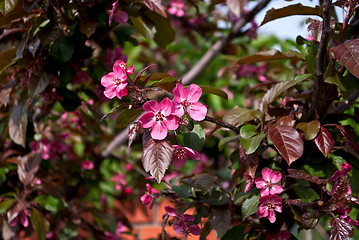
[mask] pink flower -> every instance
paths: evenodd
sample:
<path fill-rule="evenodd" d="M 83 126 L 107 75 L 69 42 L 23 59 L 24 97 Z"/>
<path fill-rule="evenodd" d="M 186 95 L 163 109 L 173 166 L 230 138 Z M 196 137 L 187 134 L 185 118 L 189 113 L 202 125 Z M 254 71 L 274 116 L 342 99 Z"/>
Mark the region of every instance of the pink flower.
<path fill-rule="evenodd" d="M 166 96 L 159 104 L 157 101 L 153 100 L 147 102 L 143 105 L 143 109 L 147 112 L 138 120 L 141 123 L 143 128 L 148 128 L 152 127 L 151 134 L 152 139 L 160 140 L 166 138 L 167 134 L 167 130 L 176 130 L 178 127 L 178 122 L 176 116 L 172 115 L 171 108 L 172 104 L 170 99 Z"/>
<path fill-rule="evenodd" d="M 29 226 L 28 216 L 30 216 L 29 211 L 26 209 L 24 209 L 20 211 L 15 215 L 17 216 L 13 216 L 13 219 L 9 222 L 9 226 L 13 227 L 19 224 L 19 223 L 23 225 L 25 228 Z M 9 213 L 8 211 L 8 217 L 9 215 L 10 211 Z"/>
<path fill-rule="evenodd" d="M 94 165 L 92 161 L 88 160 L 85 160 L 81 163 L 81 167 L 86 170 L 92 170 L 94 167 Z"/>
<path fill-rule="evenodd" d="M 112 4 L 112 9 L 110 10 L 109 21 L 109 25 L 111 26 L 113 18 L 118 24 L 126 23 L 128 20 L 128 14 L 125 12 L 118 9 L 117 8 L 118 4 L 118 0 L 116 2 Z"/>
<path fill-rule="evenodd" d="M 243 178 L 247 180 L 247 182 L 244 192 L 247 193 L 251 188 L 255 181 L 255 178 L 253 178 L 246 172 L 243 173 Z"/>
<path fill-rule="evenodd" d="M 155 199 L 158 198 L 158 195 L 155 195 L 159 192 L 155 189 L 152 189 L 150 185 L 148 184 L 146 184 L 147 192 L 146 194 L 142 195 L 140 199 L 142 203 L 142 204 L 147 205 L 149 204 L 149 209 L 152 209 L 154 202 Z"/>
<path fill-rule="evenodd" d="M 111 178 L 111 182 L 112 181 L 116 183 L 115 189 L 119 191 L 123 189 L 121 188 L 126 185 L 127 185 L 127 181 L 125 180 L 125 176 L 121 174 L 115 173 L 115 175 Z"/>
<path fill-rule="evenodd" d="M 343 176 L 349 175 L 347 174 L 352 170 L 352 166 L 351 165 L 347 163 L 343 163 L 342 168 L 342 170 L 337 170 L 333 175 L 330 180 L 332 181 L 336 181 L 339 178 Z"/>
<path fill-rule="evenodd" d="M 106 75 L 101 78 L 101 84 L 106 88 L 104 92 L 104 94 L 107 98 L 111 99 L 115 97 L 116 95 L 120 100 L 124 96 L 126 96 L 128 92 L 126 88 L 127 84 L 127 75 L 125 70 L 120 66 L 115 64 L 113 67 L 113 71 Z"/>
<path fill-rule="evenodd" d="M 117 60 L 114 64 L 114 65 L 118 65 L 119 66 L 124 70 L 125 70 L 127 74 L 133 74 L 134 72 L 134 70 L 135 66 L 132 66 L 127 69 L 127 63 L 125 63 L 125 62 L 121 60 Z"/>
<path fill-rule="evenodd" d="M 308 35 L 306 39 L 306 40 L 311 41 L 313 41 L 313 36 L 312 35 Z"/>
<path fill-rule="evenodd" d="M 176 168 L 180 168 L 185 165 L 186 162 L 188 157 L 195 160 L 199 160 L 201 159 L 201 155 L 196 151 L 190 148 L 186 147 L 182 147 L 178 145 L 173 145 L 174 151 L 174 155 L 173 166 Z"/>
<path fill-rule="evenodd" d="M 197 84 L 191 84 L 186 90 L 182 84 L 177 83 L 175 88 L 173 90 L 174 101 L 173 102 L 173 111 L 176 116 L 181 117 L 183 116 L 185 111 L 187 111 L 190 117 L 196 121 L 202 121 L 205 117 L 207 113 L 207 107 L 199 102 L 198 101 L 202 94 L 202 90 Z"/>
<path fill-rule="evenodd" d="M 170 8 L 168 8 L 168 12 L 172 15 L 177 15 L 175 16 L 180 17 L 184 16 L 184 2 L 181 0 L 172 0 L 170 3 Z"/>
<path fill-rule="evenodd" d="M 277 183 L 281 180 L 282 176 L 280 172 L 276 172 L 266 167 L 262 171 L 262 177 L 264 178 L 256 178 L 255 183 L 257 188 L 262 189 L 261 192 L 261 196 L 265 196 L 271 194 L 271 195 L 283 193 L 283 188 L 280 186 L 275 184 Z"/>
<path fill-rule="evenodd" d="M 267 217 L 270 222 L 273 223 L 276 221 L 275 211 L 280 212 L 282 212 L 282 200 L 279 196 L 275 195 L 268 195 L 260 197 L 259 201 L 261 204 L 259 207 L 257 212 L 256 213 L 259 218 L 266 217 Z"/>
<path fill-rule="evenodd" d="M 165 206 L 165 209 L 168 215 L 173 217 L 173 221 L 172 226 L 175 232 L 179 234 L 183 234 L 186 236 L 190 234 L 196 235 L 200 235 L 201 231 L 201 230 L 198 225 L 192 223 L 195 219 L 195 217 L 191 215 L 187 214 L 180 214 L 173 208 L 169 206 Z"/>

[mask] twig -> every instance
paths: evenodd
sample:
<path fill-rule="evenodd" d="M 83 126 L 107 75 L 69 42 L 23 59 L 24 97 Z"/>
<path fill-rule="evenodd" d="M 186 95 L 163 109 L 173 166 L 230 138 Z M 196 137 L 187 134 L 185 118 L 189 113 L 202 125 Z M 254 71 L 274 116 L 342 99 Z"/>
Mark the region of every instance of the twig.
<path fill-rule="evenodd" d="M 352 94 L 339 105 L 333 112 L 334 113 L 341 114 L 339 113 L 344 113 L 344 111 L 348 109 L 356 100 L 359 96 L 359 90 L 355 90 Z"/>
<path fill-rule="evenodd" d="M 308 112 L 308 119 L 314 119 L 316 110 L 319 110 L 320 105 L 320 101 L 325 95 L 322 91 L 323 80 L 324 72 L 324 63 L 326 58 L 327 46 L 329 41 L 330 29 L 330 20 L 331 8 L 332 0 L 324 0 L 323 7 L 323 23 L 321 40 L 318 51 L 316 59 L 316 74 L 314 95 L 312 101 L 311 105 Z"/>
<path fill-rule="evenodd" d="M 197 63 L 193 68 L 184 75 L 182 81 L 184 85 L 191 83 L 196 78 L 207 68 L 209 64 L 217 54 L 221 52 L 228 43 L 239 34 L 240 30 L 249 22 L 252 20 L 255 15 L 268 5 L 271 0 L 263 0 L 255 6 L 249 13 L 245 15 L 236 22 L 233 27 L 231 33 L 227 36 L 218 40 L 215 44 L 213 44 Z"/>
<path fill-rule="evenodd" d="M 217 119 L 211 118 L 213 117 L 206 116 L 204 120 L 207 121 L 214 123 L 225 128 L 227 128 L 232 130 L 236 132 L 238 132 L 241 130 L 233 125 L 227 123 Z"/>

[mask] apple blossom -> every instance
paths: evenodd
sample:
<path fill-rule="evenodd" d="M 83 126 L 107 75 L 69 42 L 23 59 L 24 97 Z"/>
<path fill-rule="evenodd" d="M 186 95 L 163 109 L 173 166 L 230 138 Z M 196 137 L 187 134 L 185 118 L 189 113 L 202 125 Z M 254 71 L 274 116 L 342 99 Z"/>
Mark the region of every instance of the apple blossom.
<path fill-rule="evenodd" d="M 259 201 L 261 204 L 259 207 L 257 212 L 256 213 L 259 218 L 266 217 L 267 217 L 270 222 L 273 223 L 276 221 L 275 211 L 280 212 L 282 212 L 282 200 L 279 196 L 275 195 L 268 195 L 260 197 Z"/>
<path fill-rule="evenodd" d="M 166 10 L 172 15 L 177 15 L 175 16 L 180 17 L 184 16 L 185 13 L 183 9 L 184 9 L 184 2 L 181 0 L 172 0 L 170 3 L 170 7 Z"/>
<path fill-rule="evenodd" d="M 255 178 L 253 178 L 246 172 L 243 173 L 243 178 L 247 180 L 247 182 L 244 192 L 246 193 L 250 190 L 252 186 L 255 182 Z"/>
<path fill-rule="evenodd" d="M 128 94 L 128 92 L 126 88 L 127 84 L 127 76 L 126 72 L 122 67 L 117 64 L 116 63 L 113 67 L 113 71 L 106 75 L 101 78 L 101 84 L 106 88 L 104 92 L 104 94 L 107 98 L 111 99 L 115 97 L 116 96 L 120 99 Z"/>
<path fill-rule="evenodd" d="M 126 185 L 127 185 L 127 181 L 125 180 L 125 176 L 121 174 L 117 173 L 115 173 L 115 175 L 111 178 L 111 182 L 112 181 L 116 183 L 115 189 L 119 191 L 123 189 L 121 188 Z"/>
<path fill-rule="evenodd" d="M 192 223 L 195 219 L 195 217 L 191 215 L 187 214 L 180 214 L 173 208 L 169 206 L 165 206 L 165 209 L 168 215 L 173 217 L 173 222 L 172 226 L 175 232 L 179 234 L 183 234 L 185 237 L 190 234 L 196 235 L 200 235 L 201 231 L 201 230 L 198 225 Z"/>
<path fill-rule="evenodd" d="M 148 192 L 143 195 L 142 195 L 140 199 L 143 205 L 149 205 L 149 209 L 152 209 L 154 202 L 155 199 L 158 198 L 158 195 L 155 195 L 159 192 L 155 189 L 151 188 L 152 187 L 148 184 L 146 184 L 147 191 Z"/>
<path fill-rule="evenodd" d="M 203 121 L 207 113 L 207 107 L 199 102 L 198 101 L 202 94 L 202 90 L 199 86 L 195 84 L 191 84 L 187 89 L 181 84 L 177 83 L 175 88 L 173 90 L 174 101 L 173 102 L 173 111 L 176 116 L 181 117 L 183 116 L 186 110 L 190 117 L 196 121 Z"/>
<path fill-rule="evenodd" d="M 172 113 L 171 108 L 172 104 L 170 98 L 166 97 L 159 103 L 154 100 L 149 101 L 143 104 L 143 108 L 146 112 L 138 121 L 141 123 L 143 128 L 152 128 L 151 133 L 151 137 L 156 140 L 161 140 L 167 137 L 167 130 L 176 130 L 178 127 L 178 122 L 176 117 Z"/>
<path fill-rule="evenodd" d="M 110 10 L 109 21 L 109 25 L 111 26 L 113 18 L 118 24 L 126 23 L 128 20 L 128 14 L 126 12 L 122 11 L 117 8 L 118 4 L 118 0 L 112 4 L 112 9 Z"/>
<path fill-rule="evenodd" d="M 114 67 L 116 65 L 120 66 L 123 70 L 125 70 L 127 74 L 133 74 L 134 72 L 134 70 L 135 66 L 130 66 L 132 67 L 127 68 L 127 63 L 122 60 L 118 60 L 114 63 Z"/>
<path fill-rule="evenodd" d="M 201 156 L 198 152 L 190 148 L 186 147 L 182 147 L 178 145 L 173 145 L 174 151 L 174 155 L 173 166 L 176 168 L 180 168 L 185 165 L 186 162 L 188 157 L 195 160 L 200 160 Z"/>
<path fill-rule="evenodd" d="M 266 167 L 262 169 L 262 177 L 264 178 L 256 178 L 255 183 L 257 188 L 262 189 L 261 192 L 261 196 L 265 196 L 271 194 L 271 195 L 283 193 L 283 188 L 280 186 L 275 184 L 277 183 L 281 180 L 282 176 L 280 172 L 276 172 Z"/>

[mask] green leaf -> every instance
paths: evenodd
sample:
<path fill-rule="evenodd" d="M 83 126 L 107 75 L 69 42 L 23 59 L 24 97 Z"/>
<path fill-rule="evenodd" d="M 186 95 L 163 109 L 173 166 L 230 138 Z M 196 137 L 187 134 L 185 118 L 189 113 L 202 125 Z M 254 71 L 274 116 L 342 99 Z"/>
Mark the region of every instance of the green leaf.
<path fill-rule="evenodd" d="M 32 224 L 40 240 L 44 240 L 46 236 L 46 234 L 49 230 L 50 225 L 48 220 L 45 218 L 41 212 L 34 208 L 30 209 L 30 216 Z"/>
<path fill-rule="evenodd" d="M 4 16 L 6 15 L 14 9 L 18 3 L 18 0 L 1 0 L 0 3 L 0 11 Z"/>
<path fill-rule="evenodd" d="M 304 132 L 306 140 L 310 140 L 314 139 L 317 135 L 320 129 L 320 123 L 318 120 L 314 120 L 308 123 L 304 122 L 302 122 L 296 125 L 296 128 L 301 130 Z"/>
<path fill-rule="evenodd" d="M 227 112 L 223 118 L 224 121 L 228 123 L 233 125 L 238 126 L 242 125 L 242 124 L 260 117 L 260 115 L 258 111 L 256 110 L 252 110 L 235 106 L 234 108 Z"/>
<path fill-rule="evenodd" d="M 226 233 L 222 238 L 221 240 L 240 240 L 245 239 L 245 237 L 244 233 L 248 225 L 246 224 L 240 224 L 238 225 L 233 227 L 229 230 Z"/>
<path fill-rule="evenodd" d="M 228 230 L 230 227 L 232 218 L 231 215 L 231 210 L 228 208 L 212 208 L 210 209 L 211 215 L 208 221 L 217 234 L 218 238 L 221 239 Z"/>
<path fill-rule="evenodd" d="M 49 50 L 49 54 L 51 55 L 60 61 L 65 62 L 69 61 L 72 57 L 74 52 L 74 47 L 73 43 L 68 37 L 64 36 L 62 36 L 50 44 Z"/>
<path fill-rule="evenodd" d="M 183 139 L 184 145 L 198 152 L 201 152 L 206 142 L 205 133 L 200 125 L 201 124 L 195 123 L 194 126 L 193 130 L 191 132 L 183 134 L 184 135 Z"/>
<path fill-rule="evenodd" d="M 264 25 L 264 24 L 277 19 L 290 16 L 297 15 L 313 15 L 322 16 L 322 8 L 318 6 L 314 8 L 306 6 L 301 5 L 303 4 L 298 3 L 298 4 L 287 6 L 279 9 L 275 9 L 273 8 L 267 11 L 265 17 L 260 26 Z"/>
<path fill-rule="evenodd" d="M 262 51 L 252 55 L 248 56 L 242 58 L 237 61 L 237 64 L 249 64 L 263 61 L 267 61 L 284 59 L 301 60 L 305 60 L 304 56 L 300 53 L 292 50 L 287 50 L 283 53 L 278 50 L 274 49 L 270 49 L 272 50 Z"/>
<path fill-rule="evenodd" d="M 59 235 L 59 239 L 61 240 L 65 240 L 74 239 L 78 234 L 76 225 L 72 223 L 70 223 L 66 225 L 65 228 L 62 228 Z"/>
<path fill-rule="evenodd" d="M 119 113 L 116 119 L 116 127 L 120 128 L 124 128 L 126 127 L 140 115 L 143 111 L 143 109 L 130 109 L 126 108 Z"/>
<path fill-rule="evenodd" d="M 335 69 L 335 68 L 332 63 L 330 63 L 324 75 L 324 78 L 325 82 L 337 85 L 337 87 L 341 90 L 345 92 L 347 90 L 343 84 L 343 82 L 342 84 L 343 79 L 338 73 Z"/>
<path fill-rule="evenodd" d="M 240 132 L 240 136 L 243 138 L 250 138 L 256 135 L 257 135 L 257 129 L 252 125 L 245 125 L 241 127 Z"/>
<path fill-rule="evenodd" d="M 131 22 L 132 20 L 133 25 L 139 33 L 143 35 L 143 36 L 147 38 L 152 39 L 155 33 L 155 29 L 154 31 L 153 27 L 150 27 L 146 24 L 141 16 L 134 17 L 130 16 Z"/>
<path fill-rule="evenodd" d="M 165 48 L 170 43 L 174 41 L 175 37 L 175 32 L 170 23 L 168 18 L 166 18 L 154 12 L 150 11 L 146 11 L 145 14 L 147 16 L 154 22 L 154 24 L 156 32 L 153 39 L 160 47 Z"/>
<path fill-rule="evenodd" d="M 313 202 L 316 200 L 320 199 L 320 197 L 316 191 L 314 189 L 306 187 L 300 186 L 293 186 L 293 188 L 296 193 L 301 200 L 302 202 L 306 202 L 308 203 Z"/>
<path fill-rule="evenodd" d="M 245 200 L 243 204 L 242 205 L 241 212 L 242 210 L 242 217 L 243 221 L 249 216 L 255 213 L 258 209 L 259 200 L 260 196 L 256 195 L 253 195 L 253 196 Z"/>
<path fill-rule="evenodd" d="M 190 186 L 186 184 L 183 184 L 179 186 L 172 186 L 172 190 L 176 192 L 180 197 L 187 198 L 191 196 L 192 195 L 191 186 Z"/>
<path fill-rule="evenodd" d="M 63 205 L 62 201 L 59 199 L 55 197 L 51 196 L 39 195 L 41 196 L 37 196 L 34 200 L 40 204 L 47 210 L 53 213 L 54 214 L 56 214 Z"/>
<path fill-rule="evenodd" d="M 28 119 L 27 118 L 27 112 L 24 101 L 17 106 L 15 108 L 10 118 L 9 123 L 9 135 L 12 140 L 16 143 L 24 147 L 25 147 L 26 137 L 26 131 Z"/>
<path fill-rule="evenodd" d="M 3 199 L 0 203 L 0 214 L 2 214 L 6 213 L 9 208 L 13 206 L 16 201 L 17 203 L 17 199 L 7 198 Z"/>
<path fill-rule="evenodd" d="M 228 97 L 227 93 L 220 89 L 214 87 L 208 86 L 200 85 L 201 88 L 204 93 L 208 93 L 216 95 L 228 101 Z"/>
<path fill-rule="evenodd" d="M 221 138 L 218 144 L 218 147 L 220 151 L 222 151 L 225 145 L 226 146 L 228 143 L 236 141 L 239 139 L 239 135 L 234 135 L 236 136 L 232 136 Z"/>
<path fill-rule="evenodd" d="M 260 134 L 258 135 L 250 138 L 244 139 L 246 138 L 241 138 L 240 141 L 241 146 L 242 146 L 245 151 L 246 154 L 251 154 L 255 152 L 259 146 L 262 140 L 266 135 L 264 134 Z"/>

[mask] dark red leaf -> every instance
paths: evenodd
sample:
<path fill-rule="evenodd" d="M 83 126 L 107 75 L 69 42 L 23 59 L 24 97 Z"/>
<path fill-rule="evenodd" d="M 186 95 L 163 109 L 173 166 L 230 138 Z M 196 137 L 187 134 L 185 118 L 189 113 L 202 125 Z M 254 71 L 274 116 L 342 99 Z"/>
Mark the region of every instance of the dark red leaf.
<path fill-rule="evenodd" d="M 133 123 L 129 126 L 128 137 L 129 141 L 128 144 L 128 148 L 130 147 L 134 139 L 135 139 L 139 129 L 140 129 L 140 123 L 137 121 Z"/>
<path fill-rule="evenodd" d="M 344 42 L 344 43 L 337 46 L 331 48 L 332 53 L 333 53 L 335 58 L 343 65 L 355 76 L 359 79 L 359 50 L 358 52 L 359 44 L 359 39 L 352 39 Z"/>
<path fill-rule="evenodd" d="M 333 194 L 332 199 L 334 204 L 331 207 L 332 210 L 334 210 L 340 207 L 350 199 L 351 193 L 350 195 L 348 191 L 349 189 L 349 180 L 347 176 L 339 178 L 338 186 L 336 188 Z"/>
<path fill-rule="evenodd" d="M 332 138 L 331 134 L 329 132 L 326 128 L 321 126 L 320 130 L 316 138 L 313 140 L 316 145 L 320 151 L 324 154 L 325 158 L 330 153 L 335 143 L 335 142 Z"/>
<path fill-rule="evenodd" d="M 270 139 L 273 143 L 276 148 L 289 165 L 296 160 L 302 156 L 304 149 L 304 143 L 302 138 L 295 128 L 285 125 L 277 126 L 277 127 L 269 125 L 268 135 Z"/>
<path fill-rule="evenodd" d="M 254 153 L 247 155 L 242 147 L 240 147 L 240 160 L 241 164 L 248 175 L 250 175 L 253 179 L 255 176 L 256 172 L 259 162 L 259 158 L 258 154 Z"/>
<path fill-rule="evenodd" d="M 308 18 L 306 21 L 306 23 L 310 23 L 307 29 L 311 32 L 311 36 L 313 37 L 314 41 L 320 41 L 322 33 L 322 21 L 313 19 L 312 18 Z"/>
<path fill-rule="evenodd" d="M 27 117 L 27 110 L 24 102 L 16 106 L 13 112 L 9 121 L 9 135 L 12 140 L 16 143 L 24 147 L 25 147 L 26 135 L 26 129 L 28 120 Z"/>
<path fill-rule="evenodd" d="M 224 235 L 229 229 L 231 225 L 231 218 L 232 220 L 231 214 L 231 210 L 228 208 L 226 208 L 212 207 L 210 211 L 211 213 L 211 215 L 209 219 L 209 222 L 219 238 L 219 239 L 223 237 Z"/>
<path fill-rule="evenodd" d="M 292 127 L 294 127 L 295 123 L 294 114 L 289 114 L 291 115 L 281 117 L 276 121 L 277 125 L 286 125 Z"/>
<path fill-rule="evenodd" d="M 304 170 L 288 169 L 289 176 L 288 174 L 287 177 L 289 177 L 297 179 L 303 179 L 308 181 L 311 182 L 315 183 L 319 185 L 322 184 L 326 184 L 328 181 L 328 179 L 321 179 L 317 176 L 313 176 L 308 173 Z"/>
<path fill-rule="evenodd" d="M 18 169 L 17 170 L 19 179 L 25 186 L 31 183 L 33 180 L 37 171 L 42 160 L 41 155 L 37 154 L 33 156 L 26 156 L 22 157 L 18 165 Z"/>
<path fill-rule="evenodd" d="M 331 229 L 331 233 L 330 240 L 348 240 L 352 237 L 354 236 L 354 231 L 353 226 L 344 220 L 340 218 L 336 217 L 333 217 L 328 224 Z"/>
<path fill-rule="evenodd" d="M 145 5 L 152 11 L 154 11 L 166 18 L 167 16 L 166 12 L 166 8 L 161 2 L 161 0 L 144 0 Z"/>
<path fill-rule="evenodd" d="M 335 125 L 339 130 L 341 133 L 348 141 L 350 143 L 353 145 L 355 145 L 355 135 L 353 129 L 349 126 L 343 126 L 339 124 L 335 124 Z"/>
<path fill-rule="evenodd" d="M 160 183 L 165 174 L 165 173 L 169 166 L 171 162 L 173 153 L 173 149 L 171 143 L 165 140 L 161 140 L 161 141 L 150 138 L 148 134 L 144 134 L 143 145 L 144 146 L 143 150 L 142 163 L 144 168 L 146 172 L 150 172 L 151 175 Z"/>

